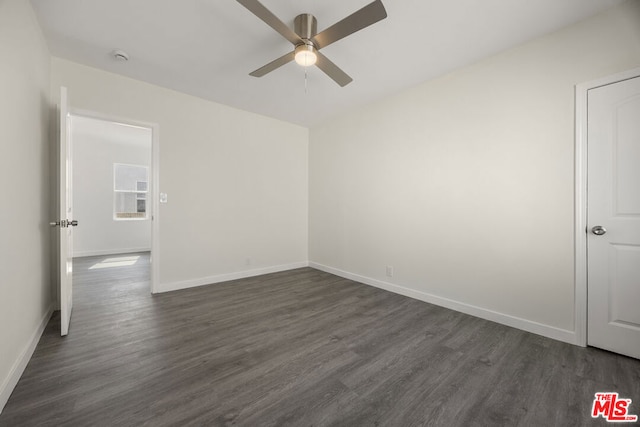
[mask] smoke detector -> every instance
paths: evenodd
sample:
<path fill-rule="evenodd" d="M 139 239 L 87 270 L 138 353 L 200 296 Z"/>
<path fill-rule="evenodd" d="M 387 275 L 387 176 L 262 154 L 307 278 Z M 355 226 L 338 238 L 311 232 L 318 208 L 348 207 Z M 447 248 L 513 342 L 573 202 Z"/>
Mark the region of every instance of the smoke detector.
<path fill-rule="evenodd" d="M 129 55 L 125 52 L 123 50 L 117 49 L 112 52 L 112 56 L 117 60 L 120 61 L 125 62 L 129 60 Z"/>

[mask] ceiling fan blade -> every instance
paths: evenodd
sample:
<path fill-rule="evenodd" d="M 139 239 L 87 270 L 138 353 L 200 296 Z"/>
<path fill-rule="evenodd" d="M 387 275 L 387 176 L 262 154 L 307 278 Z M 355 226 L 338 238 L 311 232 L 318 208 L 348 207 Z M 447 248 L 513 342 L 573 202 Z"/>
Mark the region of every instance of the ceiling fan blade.
<path fill-rule="evenodd" d="M 321 52 L 316 51 L 317 58 L 316 65 L 326 74 L 342 87 L 343 87 L 350 83 L 353 79 L 332 62 L 325 56 Z"/>
<path fill-rule="evenodd" d="M 387 13 L 381 0 L 377 0 L 373 2 L 314 36 L 312 40 L 317 49 L 323 48 L 345 37 L 358 31 L 387 17 Z"/>
<path fill-rule="evenodd" d="M 256 70 L 250 73 L 251 76 L 257 77 L 261 77 L 274 70 L 294 60 L 296 54 L 292 51 L 275 60 Z"/>
<path fill-rule="evenodd" d="M 242 5 L 289 41 L 295 45 L 301 43 L 302 39 L 291 29 L 257 0 L 236 0 Z"/>

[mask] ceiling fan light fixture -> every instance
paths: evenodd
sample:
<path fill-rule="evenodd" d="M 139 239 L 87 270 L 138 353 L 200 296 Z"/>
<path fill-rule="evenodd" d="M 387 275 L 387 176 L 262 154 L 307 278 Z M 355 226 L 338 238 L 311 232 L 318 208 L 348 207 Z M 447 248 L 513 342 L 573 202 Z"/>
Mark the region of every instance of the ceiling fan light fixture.
<path fill-rule="evenodd" d="M 315 47 L 311 44 L 304 43 L 296 46 L 295 51 L 295 59 L 296 63 L 302 66 L 306 67 L 311 66 L 315 64 L 317 60 L 317 56 L 315 52 Z"/>

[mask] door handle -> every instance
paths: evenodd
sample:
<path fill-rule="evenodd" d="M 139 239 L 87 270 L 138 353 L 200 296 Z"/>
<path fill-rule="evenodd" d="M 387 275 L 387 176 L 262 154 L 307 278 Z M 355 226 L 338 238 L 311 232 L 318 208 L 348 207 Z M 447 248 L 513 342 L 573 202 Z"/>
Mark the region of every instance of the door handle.
<path fill-rule="evenodd" d="M 606 234 L 607 231 L 606 228 L 605 228 L 601 226 L 594 226 L 591 230 L 593 234 L 600 236 Z"/>
<path fill-rule="evenodd" d="M 78 221 L 76 220 L 58 220 L 60 221 L 51 222 L 48 224 L 52 227 L 60 226 L 62 228 L 66 228 L 72 226 L 74 227 L 78 225 Z"/>

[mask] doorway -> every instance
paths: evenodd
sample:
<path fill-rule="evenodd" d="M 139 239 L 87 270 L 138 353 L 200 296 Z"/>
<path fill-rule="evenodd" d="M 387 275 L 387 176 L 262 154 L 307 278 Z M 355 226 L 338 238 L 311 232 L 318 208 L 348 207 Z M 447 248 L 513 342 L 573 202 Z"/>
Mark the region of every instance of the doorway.
<path fill-rule="evenodd" d="M 577 86 L 576 96 L 576 330 L 578 344 L 597 347 L 640 359 L 640 244 L 640 171 L 640 125 L 637 119 L 640 115 L 640 69 L 630 71 Z"/>
<path fill-rule="evenodd" d="M 74 218 L 78 220 L 79 226 L 74 229 L 72 245 L 74 264 L 83 265 L 90 261 L 100 270 L 110 267 L 122 268 L 132 264 L 135 259 L 148 270 L 146 292 L 155 293 L 158 267 L 158 228 L 157 201 L 154 194 L 158 179 L 158 142 L 156 125 L 110 117 L 91 112 L 71 110 L 69 128 L 72 142 L 71 155 Z"/>

